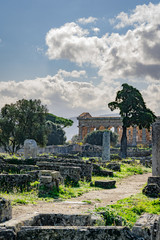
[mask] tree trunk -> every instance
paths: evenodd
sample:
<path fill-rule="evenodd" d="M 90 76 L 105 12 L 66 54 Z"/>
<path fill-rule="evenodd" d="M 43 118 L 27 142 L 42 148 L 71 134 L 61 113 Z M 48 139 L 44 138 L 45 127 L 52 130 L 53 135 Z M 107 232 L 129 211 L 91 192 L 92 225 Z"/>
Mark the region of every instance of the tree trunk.
<path fill-rule="evenodd" d="M 121 146 L 120 153 L 122 158 L 126 158 L 127 156 L 127 133 L 126 135 L 127 131 L 127 128 L 123 126 L 122 127 L 123 129 L 121 141 Z"/>

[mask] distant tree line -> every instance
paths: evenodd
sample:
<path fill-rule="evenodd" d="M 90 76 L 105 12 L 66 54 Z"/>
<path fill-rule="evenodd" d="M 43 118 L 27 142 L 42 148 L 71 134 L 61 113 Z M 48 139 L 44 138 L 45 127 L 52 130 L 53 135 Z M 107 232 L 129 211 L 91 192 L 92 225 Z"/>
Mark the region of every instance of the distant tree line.
<path fill-rule="evenodd" d="M 33 139 L 41 146 L 49 145 L 54 144 L 64 144 L 65 140 L 66 140 L 65 133 L 63 129 L 65 127 L 73 125 L 73 121 L 71 120 L 56 116 L 48 112 L 47 106 L 41 104 L 41 101 L 36 99 L 35 100 L 29 99 L 31 100 L 22 99 L 15 103 L 7 104 L 1 109 L 0 116 L 0 146 L 3 146 L 6 152 L 13 153 L 17 151 L 21 148 L 23 144 L 25 139 Z"/>

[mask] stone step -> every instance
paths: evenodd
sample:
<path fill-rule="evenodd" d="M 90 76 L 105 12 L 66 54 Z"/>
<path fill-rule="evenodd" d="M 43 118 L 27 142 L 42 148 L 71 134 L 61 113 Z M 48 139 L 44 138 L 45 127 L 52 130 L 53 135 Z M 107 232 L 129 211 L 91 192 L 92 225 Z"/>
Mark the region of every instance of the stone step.
<path fill-rule="evenodd" d="M 116 181 L 112 180 L 110 181 L 95 181 L 95 187 L 98 187 L 106 189 L 115 188 Z"/>

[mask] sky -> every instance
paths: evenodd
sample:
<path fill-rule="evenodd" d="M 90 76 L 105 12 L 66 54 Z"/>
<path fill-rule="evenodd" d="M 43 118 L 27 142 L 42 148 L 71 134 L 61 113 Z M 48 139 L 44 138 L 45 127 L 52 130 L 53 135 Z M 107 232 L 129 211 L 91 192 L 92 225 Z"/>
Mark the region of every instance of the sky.
<path fill-rule="evenodd" d="M 23 99 L 40 99 L 42 104 L 46 105 L 49 111 L 55 115 L 68 118 L 77 116 L 84 112 L 88 112 L 93 116 L 98 116 L 106 114 L 113 114 L 108 107 L 108 103 L 115 100 L 116 92 L 121 89 L 122 83 L 127 83 L 138 89 L 141 93 L 147 105 L 156 115 L 160 115 L 160 5 L 160 1 L 128 0 L 61 0 L 57 1 L 53 0 L 0 0 L 0 109 L 6 104 L 14 103 L 18 100 Z"/>

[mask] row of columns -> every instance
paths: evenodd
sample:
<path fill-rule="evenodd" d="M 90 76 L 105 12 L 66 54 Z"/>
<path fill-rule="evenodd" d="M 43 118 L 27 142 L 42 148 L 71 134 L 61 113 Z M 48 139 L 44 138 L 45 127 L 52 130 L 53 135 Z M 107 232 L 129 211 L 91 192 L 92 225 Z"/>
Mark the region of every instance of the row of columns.
<path fill-rule="evenodd" d="M 95 130 L 95 129 L 97 130 L 101 130 L 106 128 L 105 127 L 103 127 L 103 126 L 95 128 L 93 127 L 79 126 L 79 138 L 81 142 L 85 136 L 89 133 Z M 137 139 L 138 133 L 136 125 L 132 130 L 132 134 L 131 135 L 131 131 L 129 128 L 128 133 L 128 138 L 129 144 L 133 145 L 131 146 L 136 146 L 137 144 Z M 142 130 L 142 135 L 141 142 L 142 144 L 146 144 L 148 141 L 147 142 L 146 130 L 144 127 Z M 121 138 L 121 129 L 122 131 L 121 127 L 117 126 L 116 127 L 115 125 L 114 130 Z M 109 127 L 107 128 L 105 129 L 110 129 L 109 128 Z"/>

